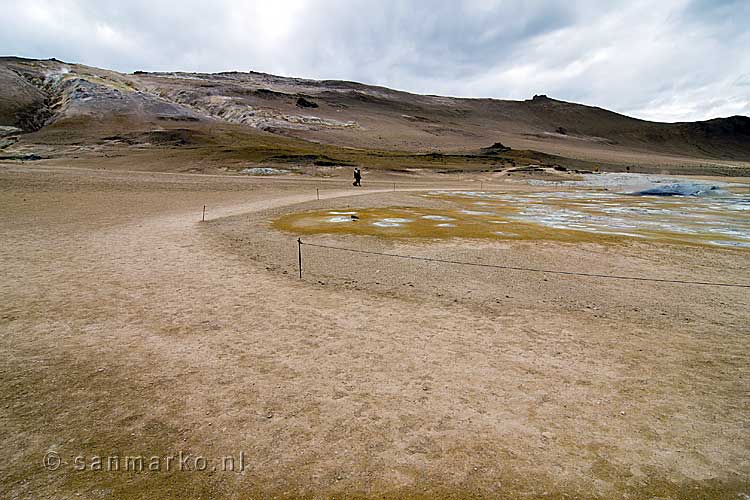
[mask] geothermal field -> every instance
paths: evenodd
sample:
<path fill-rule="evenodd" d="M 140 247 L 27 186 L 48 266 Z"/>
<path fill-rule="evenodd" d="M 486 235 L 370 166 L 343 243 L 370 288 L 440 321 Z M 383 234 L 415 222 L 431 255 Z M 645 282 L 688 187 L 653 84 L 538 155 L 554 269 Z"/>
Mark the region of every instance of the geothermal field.
<path fill-rule="evenodd" d="M 595 188 L 584 181 L 570 182 L 576 188 L 558 191 L 531 189 L 527 192 L 437 190 L 422 194 L 426 199 L 443 201 L 441 208 L 388 207 L 353 211 L 316 211 L 291 214 L 275 223 L 278 228 L 303 234 L 330 233 L 346 233 L 378 236 L 382 238 L 487 238 L 497 240 L 549 240 L 575 242 L 595 241 L 615 243 L 628 238 L 643 238 L 654 241 L 750 248 L 750 199 L 743 184 L 726 184 L 734 193 L 723 190 L 715 185 L 637 176 L 619 176 L 619 180 L 627 182 L 654 183 L 652 187 L 639 191 L 617 193 Z M 591 182 L 608 180 L 609 174 L 591 176 Z M 615 186 L 615 189 L 626 190 L 627 186 Z M 552 183 L 564 188 L 565 182 Z"/>
<path fill-rule="evenodd" d="M 750 129 L 742 116 L 729 123 L 660 124 L 544 97 L 482 105 L 474 100 L 421 96 L 344 82 L 289 79 L 260 74 L 121 73 L 53 61 L 4 58 L 2 64 L 4 116 L 0 169 L 0 412 L 2 416 L 0 498 L 425 498 L 736 499 L 750 496 L 748 445 L 750 414 Z M 363 188 L 352 186 L 353 166 L 361 167 Z"/>

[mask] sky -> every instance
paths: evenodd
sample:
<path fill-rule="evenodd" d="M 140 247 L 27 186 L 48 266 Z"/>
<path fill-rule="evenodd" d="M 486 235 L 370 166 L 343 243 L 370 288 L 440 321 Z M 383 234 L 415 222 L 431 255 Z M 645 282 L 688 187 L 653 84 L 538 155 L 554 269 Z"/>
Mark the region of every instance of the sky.
<path fill-rule="evenodd" d="M 55 59 L 122 71 L 256 71 L 307 78 L 351 80 L 425 94 L 524 100 L 536 94 L 597 106 L 644 119 L 660 121 L 690 121 L 737 115 L 750 116 L 750 0 L 376 0 L 203 0 L 160 1 L 156 0 L 0 0 L 4 21 L 0 36 L 0 55 Z"/>

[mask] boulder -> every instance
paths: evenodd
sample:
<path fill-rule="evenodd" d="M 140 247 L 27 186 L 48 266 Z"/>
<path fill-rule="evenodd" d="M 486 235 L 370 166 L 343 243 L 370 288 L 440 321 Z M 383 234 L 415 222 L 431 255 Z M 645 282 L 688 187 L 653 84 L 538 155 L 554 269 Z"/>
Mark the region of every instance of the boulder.
<path fill-rule="evenodd" d="M 303 97 L 299 97 L 296 102 L 296 106 L 298 107 L 305 108 L 318 108 L 318 104 Z"/>

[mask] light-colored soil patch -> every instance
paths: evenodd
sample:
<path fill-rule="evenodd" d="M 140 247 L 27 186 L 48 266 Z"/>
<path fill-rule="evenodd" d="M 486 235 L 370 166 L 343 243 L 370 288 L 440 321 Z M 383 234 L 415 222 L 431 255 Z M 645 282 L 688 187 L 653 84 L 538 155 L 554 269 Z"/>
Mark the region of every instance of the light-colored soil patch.
<path fill-rule="evenodd" d="M 305 249 L 309 275 L 302 281 L 295 278 L 296 236 L 270 229 L 270 220 L 290 211 L 393 205 L 404 193 L 358 194 L 344 183 L 330 183 L 317 202 L 313 184 L 305 179 L 257 179 L 3 166 L 0 172 L 0 253 L 0 382 L 3 456 L 0 495 L 4 498 L 263 498 L 267 497 L 556 498 L 733 498 L 750 492 L 747 441 L 750 402 L 747 389 L 748 344 L 748 294 L 735 290 L 565 280 L 377 260 L 367 262 Z M 639 270 L 661 276 L 749 278 L 745 255 L 735 250 L 679 250 L 669 247 L 533 244 L 466 245 L 458 240 L 434 247 L 375 239 L 324 235 L 309 240 L 369 248 L 554 265 L 591 270 Z M 76 472 L 71 468 L 74 455 L 165 455 L 180 451 L 214 457 L 245 452 L 246 472 Z M 42 456 L 53 450 L 65 461 L 55 472 L 42 468 Z M 204 203 L 209 222 L 199 223 Z M 428 189 L 452 187 L 433 181 Z"/>

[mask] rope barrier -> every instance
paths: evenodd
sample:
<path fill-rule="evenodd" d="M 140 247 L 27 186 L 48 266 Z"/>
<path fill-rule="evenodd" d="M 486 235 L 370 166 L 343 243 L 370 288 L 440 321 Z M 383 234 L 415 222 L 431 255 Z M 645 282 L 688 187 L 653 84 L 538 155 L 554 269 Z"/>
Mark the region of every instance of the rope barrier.
<path fill-rule="evenodd" d="M 300 278 L 301 276 L 301 245 L 358 253 L 432 262 L 483 267 L 519 271 L 535 272 L 549 274 L 589 277 L 594 278 L 628 280 L 667 283 L 697 285 L 730 287 L 745 288 L 750 288 L 750 284 L 743 284 L 666 279 L 613 275 L 567 271 L 553 270 L 502 265 L 457 261 L 427 257 L 423 257 L 377 252 L 349 248 L 303 242 L 298 238 L 298 242 L 300 249 Z"/>

